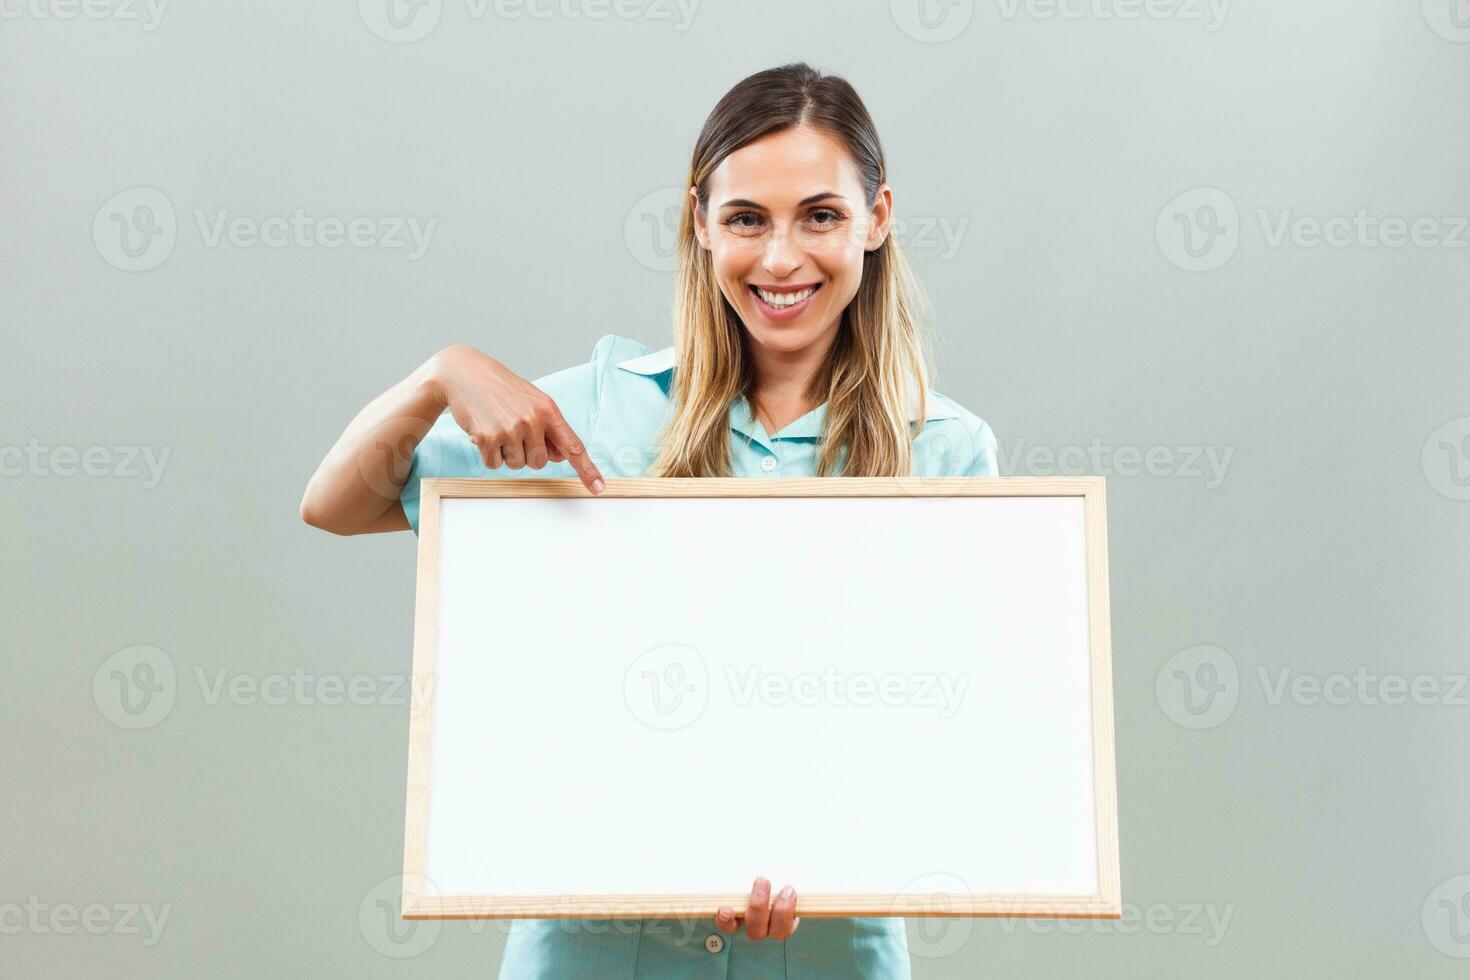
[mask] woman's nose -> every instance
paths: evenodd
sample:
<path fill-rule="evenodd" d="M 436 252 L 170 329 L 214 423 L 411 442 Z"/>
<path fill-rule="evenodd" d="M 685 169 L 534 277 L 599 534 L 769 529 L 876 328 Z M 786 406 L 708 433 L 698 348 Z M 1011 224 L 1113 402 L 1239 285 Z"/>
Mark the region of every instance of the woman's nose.
<path fill-rule="evenodd" d="M 767 241 L 762 260 L 763 269 L 775 278 L 784 278 L 801 265 L 803 258 L 801 250 L 786 228 L 776 229 Z"/>

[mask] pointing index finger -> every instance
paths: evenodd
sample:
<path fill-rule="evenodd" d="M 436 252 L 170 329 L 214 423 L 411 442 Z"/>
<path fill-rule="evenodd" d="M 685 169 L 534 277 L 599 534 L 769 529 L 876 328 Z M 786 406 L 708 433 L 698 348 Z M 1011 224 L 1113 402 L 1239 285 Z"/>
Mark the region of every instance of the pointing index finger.
<path fill-rule="evenodd" d="M 572 465 L 578 476 L 591 493 L 600 495 L 606 487 L 600 472 L 587 454 L 585 445 L 576 435 L 559 412 L 547 428 L 545 436 L 557 446 Z"/>

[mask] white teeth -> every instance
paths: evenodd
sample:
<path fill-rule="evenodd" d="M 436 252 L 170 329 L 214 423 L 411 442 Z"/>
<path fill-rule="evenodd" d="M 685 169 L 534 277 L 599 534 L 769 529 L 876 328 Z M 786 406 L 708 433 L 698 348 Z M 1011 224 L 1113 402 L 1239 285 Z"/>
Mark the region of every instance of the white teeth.
<path fill-rule="evenodd" d="M 785 308 L 801 302 L 812 295 L 817 288 L 813 286 L 796 293 L 771 293 L 756 287 L 756 291 L 765 303 L 774 308 Z"/>

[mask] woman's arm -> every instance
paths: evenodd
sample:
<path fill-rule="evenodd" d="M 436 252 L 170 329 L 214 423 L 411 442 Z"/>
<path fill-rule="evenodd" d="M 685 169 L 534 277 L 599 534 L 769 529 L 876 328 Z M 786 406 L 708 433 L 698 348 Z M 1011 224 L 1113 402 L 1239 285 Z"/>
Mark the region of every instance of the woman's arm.
<path fill-rule="evenodd" d="M 444 349 L 363 408 L 348 426 L 311 477 L 301 503 L 301 518 L 312 526 L 343 535 L 410 529 L 399 498 L 417 445 L 446 408 L 469 437 L 488 468 L 541 469 L 550 461 L 569 461 L 590 492 L 601 493 L 602 477 L 551 397 L 492 358 L 472 348 L 458 345 Z"/>

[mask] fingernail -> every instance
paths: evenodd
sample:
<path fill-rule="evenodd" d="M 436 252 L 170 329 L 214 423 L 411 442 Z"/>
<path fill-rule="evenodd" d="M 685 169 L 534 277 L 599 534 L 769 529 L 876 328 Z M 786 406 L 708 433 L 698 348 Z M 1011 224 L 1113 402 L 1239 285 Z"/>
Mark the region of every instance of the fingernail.
<path fill-rule="evenodd" d="M 794 895 L 794 889 L 789 884 L 780 891 L 780 897 L 784 899 L 791 899 Z"/>
<path fill-rule="evenodd" d="M 603 480 L 599 478 L 594 480 L 593 485 L 593 490 L 595 493 L 599 493 L 603 492 L 605 485 Z"/>

